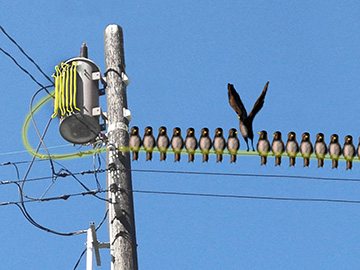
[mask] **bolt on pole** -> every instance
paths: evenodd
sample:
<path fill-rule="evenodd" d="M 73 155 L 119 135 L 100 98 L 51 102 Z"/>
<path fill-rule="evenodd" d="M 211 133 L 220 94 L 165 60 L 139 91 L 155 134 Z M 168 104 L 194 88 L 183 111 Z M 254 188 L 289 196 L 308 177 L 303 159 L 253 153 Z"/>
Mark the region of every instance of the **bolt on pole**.
<path fill-rule="evenodd" d="M 108 199 L 112 201 L 107 204 L 109 211 L 108 220 L 111 260 L 111 270 L 138 270 L 137 253 L 132 187 L 131 173 L 130 154 L 128 151 L 119 151 L 119 147 L 125 146 L 129 146 L 129 120 L 124 116 L 124 112 L 127 107 L 126 83 L 123 79 L 125 77 L 125 65 L 123 43 L 123 32 L 121 27 L 117 25 L 108 25 L 104 31 L 104 48 L 105 54 L 107 101 L 108 135 L 107 168 L 109 169 L 107 173 L 107 179 Z"/>

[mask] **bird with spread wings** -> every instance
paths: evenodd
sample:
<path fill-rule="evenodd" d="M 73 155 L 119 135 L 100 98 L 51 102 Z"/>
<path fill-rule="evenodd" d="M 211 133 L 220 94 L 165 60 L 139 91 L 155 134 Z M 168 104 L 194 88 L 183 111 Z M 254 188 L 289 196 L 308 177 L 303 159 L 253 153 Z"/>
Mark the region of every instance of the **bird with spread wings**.
<path fill-rule="evenodd" d="M 263 106 L 269 83 L 267 82 L 261 94 L 255 103 L 249 115 L 248 115 L 244 105 L 241 100 L 239 95 L 232 84 L 228 83 L 228 96 L 230 105 L 238 115 L 238 118 L 240 121 L 239 125 L 240 131 L 247 145 L 247 151 L 249 151 L 248 138 L 251 140 L 252 147 L 254 152 L 253 139 L 254 136 L 253 131 L 253 121 L 256 115 L 260 110 Z"/>

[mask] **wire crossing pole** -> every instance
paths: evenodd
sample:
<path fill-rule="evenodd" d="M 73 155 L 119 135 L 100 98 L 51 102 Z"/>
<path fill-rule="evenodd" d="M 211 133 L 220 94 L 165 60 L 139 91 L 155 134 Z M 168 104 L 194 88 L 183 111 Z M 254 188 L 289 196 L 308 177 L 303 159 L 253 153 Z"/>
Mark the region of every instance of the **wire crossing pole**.
<path fill-rule="evenodd" d="M 133 203 L 130 157 L 129 151 L 122 152 L 117 149 L 120 147 L 129 145 L 129 138 L 128 129 L 129 121 L 124 115 L 124 109 L 127 109 L 126 83 L 123 78 L 126 78 L 123 43 L 123 35 L 122 28 L 117 25 L 108 25 L 104 31 L 104 42 L 106 73 L 107 95 L 108 139 L 107 164 L 108 171 L 107 174 L 107 186 L 110 191 L 108 197 L 113 203 L 108 203 L 109 213 L 108 220 L 111 260 L 111 270 L 138 270 L 137 257 L 135 227 Z"/>

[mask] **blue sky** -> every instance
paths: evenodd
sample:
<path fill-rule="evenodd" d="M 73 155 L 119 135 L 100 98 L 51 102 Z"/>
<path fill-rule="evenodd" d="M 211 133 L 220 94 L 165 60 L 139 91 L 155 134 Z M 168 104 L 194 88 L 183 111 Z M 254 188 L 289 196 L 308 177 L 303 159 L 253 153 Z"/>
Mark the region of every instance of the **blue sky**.
<path fill-rule="evenodd" d="M 227 100 L 227 83 L 233 83 L 249 112 L 266 82 L 270 81 L 264 107 L 254 120 L 254 131 L 267 130 L 270 135 L 280 129 L 285 139 L 289 131 L 296 131 L 299 143 L 303 132 L 309 132 L 313 143 L 318 132 L 324 132 L 327 144 L 332 133 L 339 134 L 342 146 L 346 135 L 351 134 L 358 144 L 360 120 L 356 113 L 360 96 L 358 89 L 360 28 L 358 1 L 195 1 L 92 1 L 14 1 L 2 4 L 0 24 L 50 76 L 54 71 L 54 66 L 61 61 L 78 55 L 81 44 L 86 41 L 89 47 L 89 57 L 104 71 L 103 32 L 108 23 L 123 26 L 126 70 L 132 82 L 127 89 L 129 108 L 134 116 L 131 125 L 139 126 L 142 134 L 145 127 L 151 125 L 156 131 L 163 124 L 171 131 L 176 126 L 182 127 L 183 135 L 188 127 L 194 127 L 199 138 L 201 128 L 208 127 L 213 138 L 215 128 L 222 127 L 226 132 L 233 127 L 238 128 L 238 121 Z M 359 204 L 199 197 L 134 193 L 134 198 L 139 267 L 143 269 L 356 269 L 360 263 L 359 232 Z M 146 190 L 294 198 L 313 198 L 359 200 L 360 194 L 357 182 L 291 178 L 168 174 L 132 172 L 134 190 Z M 27 221 L 16 206 L 0 206 L 1 233 L 0 261 L 5 269 L 72 269 L 84 248 L 86 235 L 63 237 L 40 231 Z M 192 171 L 208 173 L 229 173 L 355 179 L 359 178 L 360 163 L 355 161 L 353 171 L 345 171 L 345 162 L 340 162 L 339 169 L 331 169 L 331 161 L 326 161 L 323 169 L 316 168 L 317 160 L 311 160 L 310 168 L 303 168 L 299 157 L 295 167 L 288 168 L 288 158 L 283 158 L 282 167 L 274 167 L 274 158 L 269 158 L 268 166 L 260 166 L 260 157 L 239 156 L 237 164 L 230 164 L 228 155 L 221 164 L 217 164 L 213 155 L 205 165 L 197 155 L 194 164 L 188 164 L 184 155 L 180 163 L 174 164 L 172 153 L 166 162 L 159 162 L 159 155 L 155 153 L 153 162 L 145 162 L 145 154 L 141 154 L 139 161 L 132 163 L 132 168 L 138 170 Z M 2 90 L 0 162 L 29 161 L 31 157 L 23 146 L 21 132 L 24 120 L 29 110 L 30 99 L 39 87 L 4 54 L 0 53 Z M 60 201 L 27 204 L 28 211 L 38 223 L 55 230 L 65 232 L 87 229 L 92 220 L 97 226 L 105 214 L 105 202 L 89 196 L 82 196 Z M 45 141 L 53 154 L 73 152 L 88 148 L 72 147 L 59 136 L 57 119 L 49 127 Z M 8 39 L 0 34 L 0 47 L 9 53 L 43 84 L 49 83 Z M 71 178 L 57 179 L 45 196 L 49 197 L 82 192 L 82 187 Z M 93 169 L 92 157 L 60 161 L 63 166 L 74 172 Z M 25 194 L 39 198 L 51 183 L 50 179 L 26 183 Z M 0 185 L 0 202 L 18 201 L 18 191 L 15 185 Z M 51 176 L 49 162 L 35 162 L 28 178 Z M 35 117 L 41 131 L 44 127 L 52 112 L 49 103 Z M 1 180 L 16 180 L 16 172 L 12 166 L 0 166 Z M 109 269 L 109 250 L 101 250 L 102 266 L 94 269 Z M 96 185 L 93 175 L 86 175 L 79 178 L 94 190 Z M 99 241 L 109 241 L 106 223 L 98 231 Z M 34 147 L 38 141 L 32 127 L 28 138 Z M 24 177 L 28 164 L 19 164 L 20 177 Z M 105 174 L 99 174 L 99 180 L 105 189 Z M 106 111 L 106 97 L 100 97 L 102 107 Z M 242 151 L 247 148 L 244 140 L 240 137 Z M 84 258 L 77 269 L 85 269 Z"/>

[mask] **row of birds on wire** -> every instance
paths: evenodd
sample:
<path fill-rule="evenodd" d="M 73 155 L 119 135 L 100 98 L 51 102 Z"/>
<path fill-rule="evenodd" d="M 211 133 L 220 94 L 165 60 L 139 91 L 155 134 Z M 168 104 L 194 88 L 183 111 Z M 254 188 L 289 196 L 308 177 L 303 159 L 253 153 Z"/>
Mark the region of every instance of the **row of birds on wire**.
<path fill-rule="evenodd" d="M 132 126 L 129 141 L 129 147 L 133 154 L 132 160 L 138 160 L 139 156 L 139 151 L 143 148 L 146 153 L 146 161 L 152 160 L 153 151 L 156 147 L 160 154 L 160 161 L 166 160 L 170 145 L 174 156 L 174 161 L 177 162 L 181 160 L 181 154 L 184 149 L 188 155 L 188 162 L 194 162 L 198 147 L 203 157 L 202 162 L 209 162 L 209 154 L 216 153 L 216 162 L 222 162 L 223 158 L 223 154 L 230 154 L 230 163 L 236 162 L 240 147 L 240 142 L 237 135 L 238 131 L 233 127 L 229 131 L 227 140 L 225 139 L 222 128 L 216 128 L 214 138 L 211 139 L 208 128 L 202 128 L 199 142 L 196 137 L 194 128 L 188 128 L 186 134 L 185 141 L 183 138 L 179 127 L 174 127 L 172 138 L 167 135 L 167 128 L 163 126 L 159 128 L 157 140 L 153 134 L 153 128 L 148 125 L 145 129 L 143 138 L 141 138 L 138 126 Z M 272 143 L 269 142 L 267 131 L 258 132 L 259 136 L 257 147 L 257 152 L 261 159 L 261 165 L 266 165 L 268 156 L 271 152 L 275 159 L 275 166 L 280 166 L 282 157 L 286 153 L 289 158 L 289 166 L 295 166 L 296 158 L 299 153 L 303 159 L 303 166 L 307 168 L 310 164 L 310 159 L 314 151 L 318 162 L 318 167 L 323 167 L 328 153 L 332 162 L 332 168 L 338 168 L 338 162 L 342 155 L 346 161 L 346 169 L 352 169 L 352 163 L 357 153 L 360 159 L 360 137 L 357 150 L 353 143 L 353 139 L 351 135 L 346 135 L 343 147 L 339 144 L 339 137 L 336 133 L 330 136 L 330 143 L 327 147 L 323 133 L 317 133 L 314 147 L 311 142 L 309 133 L 304 131 L 300 145 L 297 141 L 295 132 L 289 132 L 286 144 L 282 141 L 282 133 L 278 130 L 272 135 L 273 139 Z"/>

